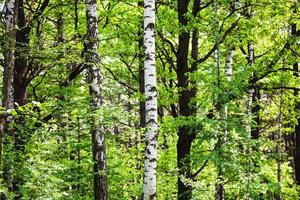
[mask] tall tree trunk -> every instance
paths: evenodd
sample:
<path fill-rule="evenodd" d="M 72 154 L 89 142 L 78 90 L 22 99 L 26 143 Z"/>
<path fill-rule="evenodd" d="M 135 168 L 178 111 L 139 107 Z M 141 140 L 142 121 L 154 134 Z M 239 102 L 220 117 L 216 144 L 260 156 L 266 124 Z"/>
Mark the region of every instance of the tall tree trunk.
<path fill-rule="evenodd" d="M 216 72 L 217 77 L 216 84 L 217 89 L 220 90 L 220 60 L 220 50 L 219 41 L 220 37 L 218 31 L 218 23 L 219 23 L 217 18 L 218 8 L 218 2 L 215 2 L 213 6 L 215 11 L 215 23 L 214 27 L 215 31 L 214 36 L 215 34 L 215 43 L 217 44 L 216 49 L 214 53 L 214 57 L 216 66 Z M 215 194 L 215 200 L 223 200 L 225 191 L 224 190 L 224 177 L 223 168 L 221 164 L 217 164 L 217 168 L 218 172 L 217 182 L 215 188 L 216 189 Z M 224 142 L 224 137 L 220 134 L 222 134 L 222 129 L 220 130 L 215 130 L 218 132 L 216 148 L 217 148 L 217 155 L 220 159 L 221 158 L 223 157 L 222 146 Z M 223 106 L 221 102 L 221 95 L 222 94 L 218 93 L 215 99 L 216 110 L 222 115 L 222 108 Z M 219 121 L 219 119 L 216 115 L 216 119 L 218 119 Z"/>
<path fill-rule="evenodd" d="M 14 102 L 13 97 L 13 76 L 15 56 L 14 55 L 15 51 L 16 33 L 15 24 L 16 26 L 17 10 L 17 2 L 14 0 L 10 0 L 6 3 L 5 18 L 5 23 L 7 42 L 6 47 L 4 51 L 4 62 L 3 85 L 3 96 L 2 105 L 6 111 L 7 110 L 12 109 L 14 104 L 12 103 Z M 0 144 L 0 166 L 2 163 L 2 141 L 3 135 L 5 131 L 6 123 L 9 118 L 4 113 L 4 116 L 1 116 L 0 127 L 0 134 L 1 139 Z"/>
<path fill-rule="evenodd" d="M 186 15 L 188 12 L 188 8 L 189 0 L 178 0 L 178 16 L 180 27 L 184 30 L 180 33 L 179 37 L 177 53 L 177 67 L 176 71 L 177 75 L 178 87 L 180 88 L 179 97 L 179 111 L 181 116 L 189 116 L 194 113 L 190 111 L 189 104 L 191 96 L 190 92 L 187 88 L 188 84 L 187 74 L 188 70 L 188 54 L 190 38 L 190 32 L 184 29 L 187 24 L 187 20 Z M 178 199 L 181 200 L 190 199 L 192 195 L 191 186 L 183 183 L 182 177 L 187 177 L 187 178 L 191 176 L 191 164 L 190 157 L 191 145 L 193 138 L 191 137 L 195 134 L 189 134 L 190 130 L 189 127 L 180 127 L 178 132 L 177 151 L 177 166 L 179 171 L 178 174 Z"/>
<path fill-rule="evenodd" d="M 6 111 L 13 109 L 14 105 L 13 92 L 13 77 L 15 57 L 14 54 L 15 54 L 16 32 L 16 23 L 18 12 L 18 2 L 14 0 L 7 0 L 5 7 L 6 7 L 5 14 L 5 31 L 7 42 L 4 51 L 4 61 L 3 84 L 3 94 L 2 105 L 5 110 Z M 7 186 L 11 192 L 13 188 L 12 183 L 12 166 L 4 166 L 4 169 L 2 164 L 3 158 L 2 160 L 3 150 L 3 138 L 5 134 L 8 136 L 9 132 L 7 128 L 12 119 L 11 120 L 11 116 L 8 116 L 8 112 L 3 112 L 5 113 L 0 119 L 0 163 L 1 171 L 3 168 L 4 175 L 3 179 L 5 179 Z M 6 195 L 1 192 L 0 199 L 7 199 Z M 10 165 L 10 162 L 7 164 Z"/>
<path fill-rule="evenodd" d="M 158 112 L 157 107 L 157 100 L 156 77 L 155 52 L 155 0 L 144 0 L 144 40 L 145 52 L 144 69 L 145 99 L 145 113 L 146 135 L 145 139 L 146 147 L 145 155 L 144 172 L 143 195 L 143 200 L 156 200 L 156 183 L 157 151 L 157 139 L 158 135 L 157 116 Z"/>
<path fill-rule="evenodd" d="M 260 108 L 259 103 L 260 97 L 260 93 L 259 89 L 254 88 L 250 88 L 248 94 L 249 92 L 249 96 L 248 113 L 253 117 L 250 117 L 250 120 L 249 131 L 252 139 L 258 139 L 259 137 L 259 132 L 260 118 L 259 114 Z M 254 46 L 253 41 L 249 41 L 248 44 L 248 63 L 251 67 L 252 66 L 254 65 L 255 59 Z M 250 20 L 253 18 L 254 12 L 253 14 L 253 9 L 250 5 L 251 0 L 247 0 L 246 3 L 248 7 L 249 5 L 249 10 L 246 17 Z M 252 120 L 255 121 L 255 126 L 252 125 Z M 255 72 L 253 75 L 256 76 Z"/>
<path fill-rule="evenodd" d="M 141 27 L 139 28 L 138 35 L 139 39 L 138 37 L 139 59 L 139 91 L 143 96 L 145 93 L 145 86 L 144 67 L 143 63 L 144 59 L 144 54 L 143 49 L 144 51 L 143 45 L 144 47 L 143 34 L 143 22 L 141 22 Z M 145 100 L 143 99 L 142 98 L 139 102 L 139 107 L 140 123 L 139 123 L 141 128 L 144 128 L 146 124 L 145 123 Z M 138 5 L 139 7 L 143 7 L 143 2 L 139 0 Z"/>
<path fill-rule="evenodd" d="M 190 38 L 190 31 L 187 30 L 186 27 L 188 23 L 187 17 L 188 11 L 189 0 L 177 0 L 178 12 L 178 18 L 181 30 L 179 36 L 177 54 L 177 63 L 176 70 L 178 86 L 180 88 L 179 93 L 179 110 L 180 116 L 184 116 L 187 117 L 196 115 L 196 105 L 193 103 L 191 106 L 192 99 L 195 98 L 197 91 L 195 87 L 193 83 L 188 80 L 188 72 L 193 73 L 197 69 L 198 49 L 198 28 L 193 29 L 192 38 L 192 48 L 191 55 L 193 60 L 189 69 L 188 57 Z M 181 126 L 178 131 L 177 152 L 177 166 L 179 171 L 178 174 L 178 200 L 184 200 L 191 199 L 192 195 L 192 189 L 191 185 L 186 184 L 182 181 L 182 177 L 191 178 L 191 162 L 190 155 L 191 151 L 192 143 L 195 138 L 196 134 L 196 130 L 194 128 L 187 126 Z M 201 0 L 194 0 L 192 13 L 194 17 L 196 17 L 200 9 Z M 191 85 L 193 85 L 190 89 L 188 87 Z"/>
<path fill-rule="evenodd" d="M 295 151 L 294 155 L 295 173 L 295 178 L 297 185 L 300 185 L 300 118 L 298 115 L 297 120 L 297 124 L 296 124 L 294 129 L 295 141 Z M 296 99 L 296 103 L 295 107 L 296 113 L 300 111 L 300 104 L 299 99 L 297 102 L 298 92 L 296 89 L 294 92 L 294 95 Z M 299 66 L 297 62 L 295 65 L 294 63 L 294 75 L 296 78 L 299 77 Z"/>
<path fill-rule="evenodd" d="M 99 68 L 99 64 L 98 43 L 99 38 L 98 31 L 98 25 L 97 4 L 97 0 L 85 0 L 86 6 L 87 30 L 87 37 L 86 62 L 88 66 L 90 88 L 91 104 L 91 130 L 93 149 L 94 173 L 94 200 L 108 200 L 108 189 L 106 169 L 107 168 L 106 153 L 105 138 L 104 127 L 103 123 L 99 118 L 96 113 L 103 105 L 103 100 L 101 88 L 102 80 L 101 73 Z"/>
<path fill-rule="evenodd" d="M 14 70 L 14 80 L 13 84 L 14 88 L 14 101 L 17 105 L 15 107 L 26 105 L 28 81 L 27 77 L 29 68 L 29 49 L 30 35 L 31 28 L 29 24 L 26 19 L 25 15 L 24 0 L 18 0 L 18 19 L 17 23 L 19 27 L 16 34 L 16 50 L 15 57 L 16 55 Z M 22 195 L 20 189 L 25 181 L 22 174 L 19 173 L 19 171 L 23 171 L 23 167 L 22 163 L 25 161 L 24 155 L 25 145 L 28 138 L 29 133 L 21 129 L 16 127 L 12 132 L 14 139 L 14 149 L 13 149 L 15 157 L 14 158 L 14 168 L 16 169 L 13 175 L 13 190 L 15 194 L 14 199 L 21 199 Z M 18 116 L 16 119 L 16 124 L 19 124 L 21 126 L 25 124 L 25 120 L 23 116 Z"/>
<path fill-rule="evenodd" d="M 298 115 L 297 120 L 297 124 L 295 125 L 294 132 L 295 141 L 294 143 L 295 147 L 294 158 L 295 172 L 295 176 L 296 184 L 299 185 L 300 185 L 300 118 Z M 298 99 L 298 90 L 294 90 L 295 104 L 295 113 L 299 113 L 300 109 L 300 103 Z M 298 64 L 297 62 L 293 64 L 293 68 L 295 80 L 296 79 L 299 77 L 299 62 Z M 296 24 L 292 24 L 291 27 L 291 36 L 293 37 L 297 37 L 297 28 Z"/>
<path fill-rule="evenodd" d="M 16 58 L 14 72 L 14 98 L 15 102 L 19 104 L 20 106 L 25 105 L 27 96 L 27 87 L 28 83 L 27 80 L 28 66 L 29 46 L 30 36 L 29 38 L 30 31 L 31 29 L 29 24 L 26 20 L 25 15 L 24 1 L 22 0 L 17 0 L 19 1 L 18 14 L 18 27 L 21 27 L 17 30 L 16 41 Z"/>

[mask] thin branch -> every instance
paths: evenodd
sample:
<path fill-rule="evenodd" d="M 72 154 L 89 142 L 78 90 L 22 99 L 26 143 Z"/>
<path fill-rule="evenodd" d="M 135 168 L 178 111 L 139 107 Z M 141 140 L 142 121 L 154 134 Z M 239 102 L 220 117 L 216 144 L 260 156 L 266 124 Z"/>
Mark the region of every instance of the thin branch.
<path fill-rule="evenodd" d="M 223 43 L 226 38 L 232 30 L 234 30 L 237 26 L 240 19 L 240 18 L 237 20 L 227 29 L 222 37 L 219 42 L 214 44 L 214 46 L 210 49 L 208 53 L 198 60 L 197 63 L 201 63 L 205 61 L 214 53 L 217 48 L 219 44 Z"/>
<path fill-rule="evenodd" d="M 164 37 L 161 31 L 158 31 L 158 35 L 161 39 L 162 41 L 168 43 L 170 46 L 172 52 L 176 55 L 177 55 L 177 52 L 171 40 L 168 39 Z"/>
<path fill-rule="evenodd" d="M 112 78 L 120 84 L 131 90 L 135 92 L 137 92 L 137 89 L 133 88 L 133 87 L 117 78 L 117 77 L 112 70 L 108 67 L 102 64 L 103 67 L 111 74 Z"/>
<path fill-rule="evenodd" d="M 209 159 L 210 158 L 206 159 L 202 166 L 193 174 L 192 174 L 191 178 L 194 179 L 205 167 L 208 163 Z"/>
<path fill-rule="evenodd" d="M 290 47 L 289 43 L 287 42 L 284 46 L 270 63 L 265 67 L 263 68 L 266 69 L 272 69 L 273 66 L 279 61 L 281 57 L 284 53 L 286 49 Z M 271 71 L 268 71 L 264 74 L 259 77 L 257 73 L 252 76 L 249 81 L 249 83 L 253 85 L 271 73 L 275 72 L 273 70 L 269 70 Z M 287 68 L 284 69 L 287 70 Z"/>

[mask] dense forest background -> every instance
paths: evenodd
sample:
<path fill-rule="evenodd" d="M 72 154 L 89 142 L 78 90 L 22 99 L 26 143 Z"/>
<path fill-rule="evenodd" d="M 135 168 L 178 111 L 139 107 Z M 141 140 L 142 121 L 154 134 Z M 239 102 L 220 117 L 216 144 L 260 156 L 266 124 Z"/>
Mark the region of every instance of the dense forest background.
<path fill-rule="evenodd" d="M 300 82 L 299 78 L 300 30 L 299 0 L 157 0 L 153 9 L 154 0 L 125 0 L 1 0 L 0 53 L 2 100 L 0 120 L 0 199 L 117 199 L 161 199 L 200 200 L 261 199 L 292 200 L 299 199 L 300 171 Z M 147 34 L 143 32 L 155 33 L 155 48 L 147 43 Z M 148 169 L 144 170 L 144 163 L 154 163 L 151 169 L 156 179 L 148 178 Z M 150 198 L 146 197 L 147 184 L 157 189 Z M 149 109 L 144 103 L 157 98 L 158 104 Z M 158 113 L 157 119 L 147 119 L 147 112 Z M 144 17 L 143 11 L 151 7 L 149 16 Z M 147 19 L 153 19 L 156 13 L 155 23 L 146 24 Z M 153 84 L 148 91 L 146 83 Z M 155 61 L 151 57 L 155 50 Z"/>

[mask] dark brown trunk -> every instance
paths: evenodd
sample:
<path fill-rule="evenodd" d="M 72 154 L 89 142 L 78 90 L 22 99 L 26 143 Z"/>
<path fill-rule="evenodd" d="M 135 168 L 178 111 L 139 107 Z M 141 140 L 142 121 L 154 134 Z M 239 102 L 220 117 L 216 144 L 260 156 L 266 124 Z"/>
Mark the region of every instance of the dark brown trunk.
<path fill-rule="evenodd" d="M 185 185 L 181 179 L 182 175 L 188 179 L 191 174 L 190 158 L 191 144 L 192 141 L 189 137 L 189 127 L 181 127 L 178 132 L 177 153 L 177 166 L 179 171 L 178 178 L 178 199 L 180 200 L 191 199 L 192 193 L 190 185 Z M 188 82 L 186 73 L 188 72 L 188 56 L 190 37 L 190 33 L 187 31 L 182 31 L 179 37 L 179 42 L 177 54 L 177 72 L 178 87 L 180 88 L 179 97 L 179 105 L 180 115 L 185 116 L 190 116 L 188 94 L 189 92 L 187 88 Z M 189 0 L 178 0 L 178 17 L 181 29 L 187 25 L 187 20 L 185 15 L 188 13 L 188 8 Z"/>
<path fill-rule="evenodd" d="M 192 177 L 191 176 L 191 166 L 190 154 L 191 150 L 192 140 L 188 134 L 189 132 L 189 128 L 187 127 L 183 127 L 179 129 L 179 136 L 177 144 L 177 165 L 179 170 L 178 185 L 178 199 L 180 200 L 184 200 L 191 199 L 192 195 L 192 188 L 190 185 L 184 184 L 181 180 L 181 176 L 188 178 Z"/>
<path fill-rule="evenodd" d="M 14 73 L 13 87 L 14 92 L 13 94 L 14 102 L 21 106 L 25 105 L 26 101 L 27 93 L 27 80 L 28 64 L 29 42 L 29 37 L 30 27 L 26 22 L 24 8 L 24 4 L 23 0 L 18 0 L 18 15 L 17 20 L 18 28 L 16 34 L 16 43 Z M 14 139 L 14 147 L 13 151 L 15 156 L 13 161 L 14 169 L 12 177 L 12 191 L 15 195 L 14 199 L 21 199 L 22 197 L 20 190 L 21 187 L 24 183 L 24 181 L 21 174 L 17 173 L 22 170 L 22 166 L 24 155 L 23 155 L 27 138 L 27 132 L 21 129 L 15 127 L 11 132 L 11 134 Z M 19 116 L 15 119 L 15 123 L 21 126 L 25 123 L 23 116 Z M 8 169 L 9 171 L 12 169 Z"/>
<path fill-rule="evenodd" d="M 294 162 L 295 180 L 297 185 L 299 186 L 300 184 L 300 118 L 298 115 L 297 119 L 297 123 L 295 126 L 294 130 L 294 134 L 293 134 L 295 138 L 294 145 L 295 146 L 294 150 Z M 298 98 L 298 90 L 294 90 L 295 104 L 295 113 L 299 113 L 300 111 L 300 103 Z M 299 78 L 299 63 L 294 63 L 293 65 L 293 69 L 294 73 L 293 74 L 295 78 L 295 79 Z M 292 24 L 291 27 L 291 36 L 293 37 L 297 37 L 297 26 L 296 24 Z"/>
<path fill-rule="evenodd" d="M 188 77 L 187 72 L 194 72 L 190 70 L 190 69 L 195 70 L 197 65 L 196 62 L 198 55 L 198 30 L 194 28 L 192 39 L 192 50 L 191 54 L 194 61 L 189 69 L 188 59 L 189 50 L 190 36 L 190 32 L 186 30 L 181 32 L 179 36 L 178 46 L 177 53 L 177 66 L 176 71 L 177 75 L 178 87 L 180 88 L 179 95 L 179 108 L 180 116 L 194 116 L 196 113 L 196 106 L 191 104 L 192 100 L 196 95 L 196 88 L 188 89 L 189 85 L 194 84 L 188 81 Z M 191 185 L 183 183 L 182 178 L 180 177 L 191 178 L 191 161 L 190 156 L 192 144 L 193 140 L 195 139 L 196 131 L 194 128 L 185 126 L 180 127 L 178 132 L 177 153 L 177 166 L 179 171 L 178 178 L 178 200 L 184 200 L 191 199 L 192 195 L 192 189 Z M 189 0 L 178 0 L 178 17 L 180 28 L 185 29 L 188 23 L 186 16 L 188 12 L 188 8 Z M 200 4 L 201 0 L 195 0 L 193 6 L 193 12 L 194 18 L 199 11 Z"/>
<path fill-rule="evenodd" d="M 24 4 L 23 0 L 19 0 L 18 19 L 18 27 L 21 27 L 17 30 L 16 41 L 16 58 L 14 72 L 14 101 L 20 105 L 21 106 L 26 104 L 27 90 L 27 83 L 28 64 L 29 44 L 30 39 L 29 35 L 30 31 L 30 27 L 27 23 L 25 17 Z"/>
<path fill-rule="evenodd" d="M 138 39 L 139 47 L 138 45 L 139 51 L 139 91 L 143 96 L 145 93 L 145 88 L 144 71 L 144 67 L 143 63 L 144 55 L 143 50 L 144 52 L 143 43 L 143 21 L 141 21 L 140 26 L 138 33 Z M 145 127 L 146 123 L 145 125 L 145 101 L 144 99 L 140 99 L 139 104 L 139 110 L 140 122 L 140 126 L 141 128 Z M 143 7 L 143 2 L 141 1 L 137 3 L 139 7 Z"/>
<path fill-rule="evenodd" d="M 260 128 L 259 130 L 260 122 L 260 116 L 259 118 L 260 107 L 259 103 L 260 99 L 260 93 L 259 89 L 258 89 L 253 86 L 254 88 L 249 90 L 251 91 L 249 93 L 251 99 L 251 103 L 249 106 L 250 112 L 251 110 L 252 120 L 255 121 L 255 125 L 254 126 L 252 122 L 250 122 L 251 132 L 251 138 L 253 139 L 257 139 L 259 138 L 259 134 Z M 248 45 L 248 64 L 250 65 L 254 65 L 255 60 L 254 59 L 254 47 L 253 42 L 249 42 Z M 253 75 L 256 76 L 256 74 Z M 251 14 L 250 16 L 252 16 Z M 249 19 L 251 19 L 250 17 Z"/>
<path fill-rule="evenodd" d="M 295 176 L 296 184 L 299 185 L 300 185 L 300 118 L 298 115 L 297 120 L 297 124 L 296 124 L 294 129 L 295 143 L 294 164 L 295 166 Z M 295 113 L 299 113 L 300 111 L 300 104 L 298 99 L 297 101 L 298 92 L 296 89 L 294 92 L 295 99 L 296 97 Z M 297 62 L 293 67 L 294 69 L 294 74 L 295 78 L 299 77 L 299 67 Z"/>

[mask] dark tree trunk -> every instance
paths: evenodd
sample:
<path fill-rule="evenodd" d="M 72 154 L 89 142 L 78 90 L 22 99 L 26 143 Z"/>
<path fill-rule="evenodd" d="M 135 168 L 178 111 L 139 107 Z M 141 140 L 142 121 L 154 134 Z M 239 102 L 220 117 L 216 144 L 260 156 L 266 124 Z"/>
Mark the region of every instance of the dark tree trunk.
<path fill-rule="evenodd" d="M 299 185 L 300 185 L 300 118 L 298 115 L 297 119 L 297 123 L 295 126 L 294 132 L 295 140 L 295 149 L 294 158 L 295 172 L 295 176 L 296 184 Z M 296 99 L 295 112 L 298 113 L 300 112 L 300 104 L 299 100 L 297 100 L 298 95 L 298 91 L 296 89 L 294 92 L 294 95 Z M 299 77 L 299 67 L 298 63 L 295 63 L 293 66 L 295 79 Z"/>
<path fill-rule="evenodd" d="M 192 87 L 193 88 L 188 89 L 189 85 L 194 84 L 187 80 L 189 79 L 187 73 L 191 71 L 196 69 L 196 62 L 198 55 L 198 30 L 194 28 L 192 39 L 192 50 L 191 54 L 194 61 L 189 69 L 188 57 L 189 51 L 190 36 L 190 32 L 186 30 L 181 32 L 179 36 L 178 46 L 177 53 L 177 66 L 176 71 L 177 75 L 178 87 L 180 88 L 179 97 L 179 108 L 180 116 L 185 116 L 187 117 L 196 115 L 196 105 L 191 105 L 191 101 L 196 95 L 196 88 Z M 192 195 L 192 187 L 184 183 L 181 179 L 181 177 L 191 178 L 191 161 L 190 156 L 192 144 L 193 140 L 195 139 L 196 131 L 193 127 L 184 126 L 180 127 L 178 132 L 177 153 L 177 166 L 179 170 L 178 179 L 178 200 L 184 200 L 191 199 Z M 185 28 L 188 23 L 186 16 L 188 12 L 188 8 L 189 0 L 178 0 L 178 17 L 180 28 Z M 193 6 L 193 12 L 194 18 L 199 11 L 200 0 L 195 0 Z"/>
<path fill-rule="evenodd" d="M 190 138 L 189 131 L 189 127 L 181 127 L 178 132 L 177 153 L 177 166 L 179 171 L 178 178 L 178 200 L 190 199 L 192 195 L 191 187 L 187 185 L 182 182 L 181 177 L 184 176 L 188 178 L 191 174 L 190 157 L 191 144 L 192 140 Z M 177 68 L 176 70 L 178 83 L 178 87 L 181 89 L 179 95 L 179 103 L 180 115 L 189 116 L 189 109 L 188 102 L 189 104 L 188 94 L 189 92 L 187 88 L 188 82 L 186 73 L 188 72 L 188 56 L 190 37 L 190 33 L 187 31 L 182 31 L 179 36 L 179 40 L 177 54 Z M 186 15 L 188 11 L 189 0 L 178 0 L 178 17 L 180 25 L 182 28 L 187 25 L 187 20 Z"/>
<path fill-rule="evenodd" d="M 295 180 L 297 185 L 299 186 L 300 184 L 300 118 L 298 115 L 297 117 L 297 124 L 295 125 L 294 132 L 295 141 L 294 142 L 295 150 L 294 154 Z M 298 90 L 294 90 L 295 104 L 295 113 L 299 113 L 300 111 L 300 103 L 298 97 L 299 93 Z M 295 79 L 299 78 L 299 63 L 294 63 L 293 65 L 293 69 L 294 73 L 293 74 L 295 78 Z M 291 27 L 291 36 L 293 37 L 297 37 L 297 26 L 296 24 L 292 24 Z"/>
<path fill-rule="evenodd" d="M 143 44 L 144 46 L 143 37 L 143 21 L 141 21 L 140 28 L 138 32 L 139 54 L 139 91 L 143 96 L 145 93 L 145 86 L 144 71 L 144 67 L 143 62 L 144 56 L 143 49 L 144 51 Z M 140 122 L 140 126 L 141 128 L 145 127 L 146 123 L 145 125 L 145 100 L 143 99 L 142 98 L 139 102 L 139 110 Z M 138 2 L 138 4 L 139 7 L 143 7 L 143 1 Z"/>
<path fill-rule="evenodd" d="M 29 35 L 31 29 L 25 18 L 24 4 L 23 0 L 19 0 L 18 19 L 18 27 L 22 27 L 17 30 L 16 41 L 16 58 L 14 72 L 14 101 L 17 103 L 21 106 L 26 105 L 27 89 L 28 82 L 27 81 L 28 69 L 28 65 L 29 43 L 30 39 Z"/>
<path fill-rule="evenodd" d="M 21 106 L 26 104 L 27 94 L 27 90 L 28 80 L 27 82 L 28 69 L 29 43 L 30 39 L 29 35 L 31 30 L 30 26 L 27 22 L 25 16 L 24 0 L 19 0 L 18 15 L 18 21 L 17 21 L 19 29 L 17 29 L 16 38 L 16 56 L 14 70 L 14 102 Z M 24 183 L 23 175 L 18 173 L 23 168 L 22 164 L 24 160 L 24 153 L 26 141 L 28 136 L 26 131 L 17 128 L 13 130 L 14 141 L 15 161 L 14 168 L 16 168 L 13 177 L 13 191 L 15 195 L 14 199 L 22 199 L 22 197 L 20 189 Z M 19 116 L 15 120 L 17 124 L 21 125 L 25 123 L 24 118 L 25 117 Z"/>

